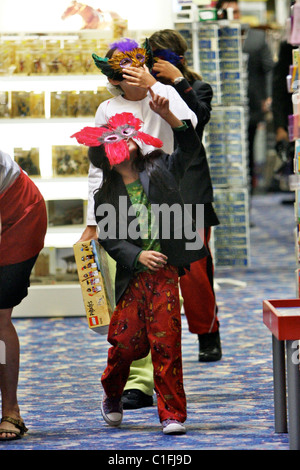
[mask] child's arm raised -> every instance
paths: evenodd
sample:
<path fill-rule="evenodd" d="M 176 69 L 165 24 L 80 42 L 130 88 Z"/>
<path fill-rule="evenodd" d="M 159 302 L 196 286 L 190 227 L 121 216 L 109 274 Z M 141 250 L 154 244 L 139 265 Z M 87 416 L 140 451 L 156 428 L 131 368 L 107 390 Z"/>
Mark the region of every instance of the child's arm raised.
<path fill-rule="evenodd" d="M 148 89 L 152 99 L 149 103 L 151 110 L 162 117 L 161 118 L 165 120 L 172 128 L 176 128 L 182 126 L 183 122 L 179 119 L 170 111 L 169 104 L 169 100 L 154 93 L 150 86 Z"/>

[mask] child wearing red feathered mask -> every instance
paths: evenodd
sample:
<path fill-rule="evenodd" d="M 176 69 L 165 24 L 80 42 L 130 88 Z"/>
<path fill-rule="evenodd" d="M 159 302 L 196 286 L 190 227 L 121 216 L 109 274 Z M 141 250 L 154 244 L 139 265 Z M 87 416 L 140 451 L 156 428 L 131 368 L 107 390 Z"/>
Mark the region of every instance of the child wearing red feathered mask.
<path fill-rule="evenodd" d="M 181 344 L 181 323 L 178 284 L 178 275 L 182 275 L 192 262 L 208 254 L 195 228 L 192 239 L 184 232 L 189 223 L 194 226 L 189 212 L 185 210 L 178 186 L 184 172 L 197 153 L 199 140 L 189 120 L 181 121 L 170 111 L 168 100 L 155 94 L 150 88 L 150 108 L 170 125 L 178 143 L 177 150 L 170 155 L 158 149 L 163 146 L 160 140 L 140 131 L 143 122 L 129 113 L 120 113 L 110 118 L 106 124 L 95 128 L 85 128 L 74 135 L 79 143 L 89 146 L 89 157 L 94 166 L 103 171 L 103 183 L 95 195 L 95 211 L 99 241 L 117 264 L 115 284 L 116 298 L 116 307 L 110 322 L 108 340 L 113 347 L 109 348 L 107 366 L 102 376 L 103 395 L 101 409 L 104 420 L 111 426 L 120 426 L 123 415 L 121 398 L 129 373 L 131 363 L 148 355 L 151 349 L 159 418 L 165 434 L 185 433 L 186 399 L 183 386 Z M 158 217 L 153 224 L 152 218 L 154 207 L 180 208 L 182 218 L 169 218 L 168 235 L 164 234 L 164 217 Z M 141 143 L 158 148 L 145 155 L 140 148 Z M 120 206 L 121 199 L 125 201 L 125 206 Z"/>

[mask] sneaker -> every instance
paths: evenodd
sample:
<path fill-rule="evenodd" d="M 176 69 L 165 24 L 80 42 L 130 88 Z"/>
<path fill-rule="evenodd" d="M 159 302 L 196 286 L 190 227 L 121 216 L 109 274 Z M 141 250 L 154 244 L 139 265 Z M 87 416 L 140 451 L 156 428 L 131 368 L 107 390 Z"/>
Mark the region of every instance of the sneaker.
<path fill-rule="evenodd" d="M 167 419 L 167 420 L 162 421 L 163 433 L 166 434 L 184 434 L 186 433 L 186 429 L 184 425 L 180 422 L 176 420 L 171 419 Z"/>
<path fill-rule="evenodd" d="M 137 389 L 131 389 L 123 392 L 122 399 L 123 408 L 126 409 L 138 409 L 146 407 L 150 407 L 153 406 L 153 397 L 144 393 L 141 391 Z"/>
<path fill-rule="evenodd" d="M 199 345 L 199 362 L 210 362 L 219 361 L 222 357 L 222 351 L 219 330 L 215 331 L 217 332 L 198 335 Z"/>
<path fill-rule="evenodd" d="M 105 393 L 103 391 L 103 396 L 101 404 L 101 412 L 103 417 L 107 424 L 111 426 L 118 426 L 121 424 L 123 416 L 123 409 L 121 400 L 117 398 L 111 398 L 107 397 Z"/>

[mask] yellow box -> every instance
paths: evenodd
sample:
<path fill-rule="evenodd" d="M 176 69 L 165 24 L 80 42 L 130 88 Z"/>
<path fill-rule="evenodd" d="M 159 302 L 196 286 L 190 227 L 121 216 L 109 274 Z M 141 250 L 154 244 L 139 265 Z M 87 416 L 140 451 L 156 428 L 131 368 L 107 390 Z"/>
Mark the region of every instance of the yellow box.
<path fill-rule="evenodd" d="M 114 306 L 114 297 L 113 281 L 109 270 L 108 263 L 107 254 L 104 249 L 96 239 L 83 242 L 79 242 L 73 245 L 79 280 L 81 286 L 84 304 L 86 312 L 89 328 L 98 333 L 103 334 L 107 334 L 110 321 Z"/>

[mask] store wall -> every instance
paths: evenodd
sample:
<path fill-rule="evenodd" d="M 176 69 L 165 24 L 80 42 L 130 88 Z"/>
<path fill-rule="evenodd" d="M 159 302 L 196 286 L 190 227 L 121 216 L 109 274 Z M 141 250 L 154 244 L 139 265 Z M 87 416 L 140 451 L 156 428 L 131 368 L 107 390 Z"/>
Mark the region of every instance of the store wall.
<path fill-rule="evenodd" d="M 45 31 L 72 31 L 80 29 L 82 24 L 82 19 L 78 15 L 62 20 L 61 15 L 70 4 L 72 0 L 0 0 L 0 32 L 25 32 L 32 31 L 36 32 Z M 83 0 L 82 3 L 85 3 L 94 8 L 99 8 L 103 11 L 111 10 L 119 13 L 120 16 L 128 20 L 128 29 L 133 30 L 153 30 L 173 27 L 172 14 L 172 8 L 173 0 Z"/>

